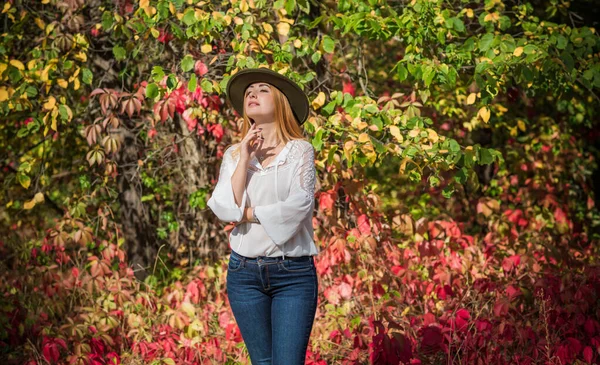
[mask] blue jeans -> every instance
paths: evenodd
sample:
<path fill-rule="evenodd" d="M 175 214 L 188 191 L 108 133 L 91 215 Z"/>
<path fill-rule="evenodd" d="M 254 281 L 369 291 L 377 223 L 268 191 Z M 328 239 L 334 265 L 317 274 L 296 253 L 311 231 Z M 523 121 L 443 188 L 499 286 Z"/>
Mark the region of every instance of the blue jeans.
<path fill-rule="evenodd" d="M 265 257 L 249 258 L 232 251 L 229 262 L 227 276 L 227 294 L 231 308 L 249 353 L 252 365 L 305 365 L 306 352 L 316 311 L 318 292 L 318 282 L 313 256 L 288 257 L 284 260 L 280 257 Z"/>

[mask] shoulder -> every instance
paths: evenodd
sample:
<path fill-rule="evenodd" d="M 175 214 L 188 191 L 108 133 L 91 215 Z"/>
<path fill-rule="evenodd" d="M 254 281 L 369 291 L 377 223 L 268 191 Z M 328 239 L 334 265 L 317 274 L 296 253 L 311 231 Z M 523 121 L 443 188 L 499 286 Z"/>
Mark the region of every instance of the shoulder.
<path fill-rule="evenodd" d="M 225 148 L 224 155 L 223 153 L 224 158 L 228 157 L 232 157 L 236 155 L 239 151 L 238 150 L 240 143 L 235 143 Z"/>
<path fill-rule="evenodd" d="M 312 145 L 309 141 L 302 139 L 297 139 L 292 141 L 296 145 L 298 149 L 304 153 L 314 153 L 314 149 Z"/>

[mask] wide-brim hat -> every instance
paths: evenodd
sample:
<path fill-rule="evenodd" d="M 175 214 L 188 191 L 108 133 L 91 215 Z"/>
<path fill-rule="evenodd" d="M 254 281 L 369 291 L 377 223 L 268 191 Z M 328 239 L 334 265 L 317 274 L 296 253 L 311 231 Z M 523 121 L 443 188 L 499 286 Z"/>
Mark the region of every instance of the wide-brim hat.
<path fill-rule="evenodd" d="M 243 116 L 244 98 L 244 94 L 248 86 L 256 82 L 263 82 L 268 83 L 274 86 L 285 95 L 289 103 L 299 125 L 303 124 L 307 119 L 309 112 L 309 103 L 306 95 L 295 82 L 285 76 L 266 68 L 253 68 L 242 70 L 234 74 L 228 81 L 226 89 L 227 98 L 236 111 Z"/>

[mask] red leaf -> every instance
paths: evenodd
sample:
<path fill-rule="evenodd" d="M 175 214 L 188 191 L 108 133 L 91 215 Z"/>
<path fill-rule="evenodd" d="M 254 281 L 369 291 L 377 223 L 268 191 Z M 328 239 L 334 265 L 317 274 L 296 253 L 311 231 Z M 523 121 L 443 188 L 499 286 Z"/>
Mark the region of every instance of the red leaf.
<path fill-rule="evenodd" d="M 422 339 L 421 340 L 421 346 L 425 352 L 434 352 L 440 349 L 443 341 L 443 336 L 439 327 L 433 326 L 429 326 L 422 329 L 421 334 Z"/>
<path fill-rule="evenodd" d="M 357 222 L 358 228 L 363 235 L 370 235 L 371 233 L 371 229 L 370 225 L 369 220 L 366 214 L 362 214 L 357 218 Z"/>
<path fill-rule="evenodd" d="M 327 210 L 331 211 L 333 210 L 334 200 L 333 195 L 334 197 L 334 193 L 326 192 L 322 192 L 319 196 L 319 208 L 324 211 Z"/>
<path fill-rule="evenodd" d="M 494 312 L 495 316 L 500 317 L 502 317 L 508 313 L 509 307 L 509 303 L 507 299 L 502 298 L 502 299 L 497 300 L 497 301 L 494 306 Z"/>
<path fill-rule="evenodd" d="M 593 351 L 591 347 L 587 345 L 583 351 L 583 357 L 587 364 L 592 364 L 593 358 Z"/>
<path fill-rule="evenodd" d="M 355 89 L 354 85 L 350 82 L 343 81 L 343 93 L 348 93 L 352 96 L 355 96 Z"/>
<path fill-rule="evenodd" d="M 197 61 L 195 64 L 195 72 L 198 76 L 202 77 L 204 75 L 208 72 L 208 68 L 206 64 L 201 61 Z"/>

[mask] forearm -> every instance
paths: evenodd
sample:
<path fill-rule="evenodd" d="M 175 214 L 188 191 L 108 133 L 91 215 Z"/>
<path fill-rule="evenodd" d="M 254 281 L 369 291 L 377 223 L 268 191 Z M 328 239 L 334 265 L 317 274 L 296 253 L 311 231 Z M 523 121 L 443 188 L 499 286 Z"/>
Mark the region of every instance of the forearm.
<path fill-rule="evenodd" d="M 245 222 L 254 222 L 254 218 L 252 210 L 254 209 L 250 207 L 246 207 L 243 214 L 242 219 L 240 222 L 240 223 Z"/>
<path fill-rule="evenodd" d="M 243 194 L 245 188 L 247 173 L 247 169 L 248 161 L 244 159 L 241 159 L 238 164 L 236 169 L 231 178 L 231 183 L 233 191 L 236 204 L 241 207 Z"/>

